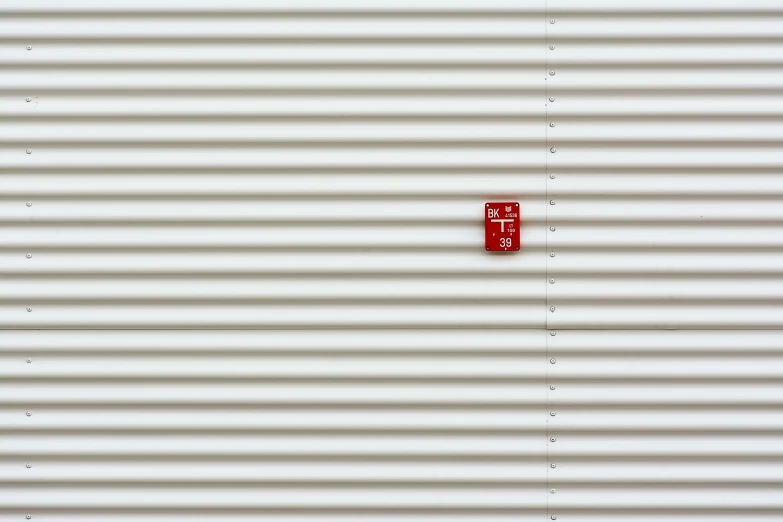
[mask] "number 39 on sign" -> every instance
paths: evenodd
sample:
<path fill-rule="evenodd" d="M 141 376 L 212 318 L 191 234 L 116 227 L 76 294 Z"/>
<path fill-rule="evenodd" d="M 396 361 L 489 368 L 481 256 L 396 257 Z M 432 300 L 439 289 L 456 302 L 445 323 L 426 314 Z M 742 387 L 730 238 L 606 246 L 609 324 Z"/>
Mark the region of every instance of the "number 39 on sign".
<path fill-rule="evenodd" d="M 485 246 L 487 251 L 513 252 L 520 250 L 520 210 L 519 203 L 513 202 L 490 202 L 485 204 Z"/>

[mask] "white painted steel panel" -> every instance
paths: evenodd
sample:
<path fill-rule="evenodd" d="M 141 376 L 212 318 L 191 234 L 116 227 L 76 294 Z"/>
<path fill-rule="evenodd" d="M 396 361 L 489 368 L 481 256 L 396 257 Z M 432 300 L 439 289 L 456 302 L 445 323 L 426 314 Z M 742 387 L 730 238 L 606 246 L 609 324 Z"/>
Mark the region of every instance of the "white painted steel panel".
<path fill-rule="evenodd" d="M 548 398 L 548 518 L 563 521 L 648 520 L 776 520 L 783 514 L 782 441 L 783 326 L 781 196 L 780 107 L 783 84 L 780 31 L 783 13 L 778 2 L 583 2 L 552 0 L 547 3 L 547 216 Z"/>
<path fill-rule="evenodd" d="M 783 9 L 778 2 L 513 0 L 335 1 L 118 2 L 31 0 L 0 6 L 0 380 L 0 519 L 59 521 L 297 520 L 428 521 L 779 520 L 783 514 L 783 285 L 783 186 L 781 174 Z M 515 256 L 483 252 L 482 207 L 489 199 L 521 202 L 523 251 Z"/>
<path fill-rule="evenodd" d="M 24 6 L 3 5 L 0 23 L 0 229 L 0 381 L 0 519 L 51 520 L 528 520 L 546 518 L 546 191 L 541 70 L 545 66 L 543 0 L 522 8 L 514 2 L 277 2 L 105 4 L 33 2 Z M 523 252 L 489 257 L 483 250 L 482 207 L 491 199 L 521 201 Z"/>

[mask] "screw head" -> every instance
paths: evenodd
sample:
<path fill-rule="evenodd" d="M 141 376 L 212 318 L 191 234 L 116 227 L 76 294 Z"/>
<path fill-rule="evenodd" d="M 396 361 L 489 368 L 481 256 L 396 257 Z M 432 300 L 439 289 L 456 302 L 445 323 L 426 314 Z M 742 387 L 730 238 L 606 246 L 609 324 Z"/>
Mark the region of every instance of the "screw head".
<path fill-rule="evenodd" d="M 555 205 L 555 201 L 554 200 L 550 200 L 550 205 Z"/>
<path fill-rule="evenodd" d="M 26 416 L 30 417 L 32 414 L 32 412 L 28 411 L 26 412 Z"/>
<path fill-rule="evenodd" d="M 29 45 L 27 46 L 26 47 L 27 50 L 31 50 L 32 48 L 33 47 Z"/>
<path fill-rule="evenodd" d="M 554 463 L 553 462 L 550 466 L 552 467 L 550 468 L 556 468 L 556 464 Z"/>
<path fill-rule="evenodd" d="M 553 495 L 556 491 L 554 488 L 550 490 L 550 491 Z"/>
<path fill-rule="evenodd" d="M 549 126 L 553 128 L 555 127 L 555 123 L 554 122 L 550 122 L 549 125 Z"/>
<path fill-rule="evenodd" d="M 552 102 L 556 101 L 555 100 L 555 97 L 549 97 L 549 101 Z"/>
<path fill-rule="evenodd" d="M 555 46 L 554 45 L 550 45 L 549 48 L 550 50 L 554 50 L 555 48 Z"/>
<path fill-rule="evenodd" d="M 550 390 L 554 390 L 557 388 L 553 385 L 550 385 Z"/>
<path fill-rule="evenodd" d="M 550 174 L 550 179 L 555 179 L 555 175 L 554 174 Z"/>
<path fill-rule="evenodd" d="M 550 22 L 550 24 L 554 24 L 556 23 L 555 19 L 551 19 Z"/>
<path fill-rule="evenodd" d="M 27 358 L 26 361 L 27 363 L 31 363 L 32 361 L 32 359 L 31 358 Z"/>
<path fill-rule="evenodd" d="M 555 153 L 557 149 L 555 147 L 551 147 L 550 150 L 551 153 Z"/>
<path fill-rule="evenodd" d="M 26 206 L 29 207 L 33 206 L 32 205 L 32 202 L 28 201 L 27 203 L 26 201 Z"/>
<path fill-rule="evenodd" d="M 551 520 L 555 520 L 557 519 L 556 515 L 551 515 Z"/>
<path fill-rule="evenodd" d="M 31 97 L 26 97 L 26 102 L 31 102 Z"/>
<path fill-rule="evenodd" d="M 554 312 L 555 311 L 555 307 L 553 306 L 551 306 L 550 309 L 551 312 Z"/>
<path fill-rule="evenodd" d="M 552 442 L 556 442 L 557 438 L 556 440 L 556 437 L 551 437 L 550 440 Z"/>
<path fill-rule="evenodd" d="M 555 358 L 551 358 L 550 361 L 551 364 L 555 364 L 556 363 L 556 359 Z"/>
<path fill-rule="evenodd" d="M 32 467 L 30 463 L 27 463 L 26 466 L 26 468 L 30 468 Z"/>
<path fill-rule="evenodd" d="M 27 520 L 31 519 L 31 515 L 27 514 L 29 515 L 26 515 L 26 519 L 29 519 Z"/>
<path fill-rule="evenodd" d="M 27 255 L 26 253 L 26 258 L 29 259 L 33 258 L 32 257 L 32 254 L 28 253 Z"/>
<path fill-rule="evenodd" d="M 553 76 L 557 73 L 553 70 L 550 70 L 549 75 L 551 76 Z"/>
<path fill-rule="evenodd" d="M 555 283 L 555 279 L 551 279 L 549 280 L 550 284 L 554 284 Z"/>
<path fill-rule="evenodd" d="M 555 257 L 555 252 L 551 252 L 550 255 L 550 257 Z"/>
<path fill-rule="evenodd" d="M 554 412 L 550 412 L 550 416 L 554 417 L 555 415 L 556 417 L 556 412 L 552 411 Z"/>
<path fill-rule="evenodd" d="M 32 152 L 32 150 L 30 149 L 26 149 L 26 153 L 29 154 L 33 153 Z"/>
<path fill-rule="evenodd" d="M 556 227 L 552 226 L 550 227 L 550 231 L 555 231 L 556 229 Z"/>
<path fill-rule="evenodd" d="M 30 312 L 32 312 L 32 308 L 31 307 L 27 307 L 27 311 Z"/>
<path fill-rule="evenodd" d="M 551 331 L 550 334 L 550 336 L 556 336 L 556 331 Z"/>

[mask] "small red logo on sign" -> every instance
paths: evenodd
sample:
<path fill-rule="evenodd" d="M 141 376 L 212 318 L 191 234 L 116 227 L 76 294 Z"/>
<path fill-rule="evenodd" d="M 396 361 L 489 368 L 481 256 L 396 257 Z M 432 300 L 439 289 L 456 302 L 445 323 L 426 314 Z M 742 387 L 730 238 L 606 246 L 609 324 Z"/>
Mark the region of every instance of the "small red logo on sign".
<path fill-rule="evenodd" d="M 520 210 L 519 203 L 509 202 L 491 202 L 485 204 L 485 245 L 487 251 L 518 251 L 520 248 Z"/>

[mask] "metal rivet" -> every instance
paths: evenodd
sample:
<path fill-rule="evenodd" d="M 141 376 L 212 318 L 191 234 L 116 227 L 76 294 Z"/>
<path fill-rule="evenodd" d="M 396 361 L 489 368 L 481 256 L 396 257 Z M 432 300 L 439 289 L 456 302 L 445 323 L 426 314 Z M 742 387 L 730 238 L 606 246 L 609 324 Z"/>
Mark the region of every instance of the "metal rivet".
<path fill-rule="evenodd" d="M 549 48 L 551 50 L 555 50 L 555 46 L 554 45 L 550 45 Z"/>
<path fill-rule="evenodd" d="M 555 127 L 555 123 L 554 122 L 550 122 L 549 125 L 551 127 Z"/>
<path fill-rule="evenodd" d="M 551 358 L 550 361 L 551 364 L 555 364 L 556 363 L 556 359 L 555 358 Z"/>
<path fill-rule="evenodd" d="M 550 255 L 550 257 L 555 257 L 555 252 L 551 252 Z"/>
<path fill-rule="evenodd" d="M 26 206 L 29 207 L 33 206 L 32 205 L 32 202 L 28 201 L 27 203 L 26 201 Z"/>
<path fill-rule="evenodd" d="M 30 417 L 32 414 L 30 411 L 27 411 L 26 414 L 26 416 Z"/>
<path fill-rule="evenodd" d="M 28 253 L 27 255 L 26 253 L 26 258 L 29 259 L 33 258 L 32 257 L 32 254 Z"/>
<path fill-rule="evenodd" d="M 552 411 L 554 412 L 550 412 L 550 416 L 554 417 L 555 415 L 556 417 L 556 412 Z"/>
<path fill-rule="evenodd" d="M 31 98 L 30 97 L 26 97 L 26 102 L 31 102 Z"/>
<path fill-rule="evenodd" d="M 550 24 L 555 24 L 556 20 L 555 22 L 555 19 L 551 19 L 550 22 Z"/>
<path fill-rule="evenodd" d="M 555 283 L 555 279 L 551 279 L 549 280 L 550 284 L 554 284 Z"/>
<path fill-rule="evenodd" d="M 489 207 L 491 205 L 488 203 L 487 202 L 486 207 Z"/>
<path fill-rule="evenodd" d="M 551 520 L 555 520 L 557 519 L 556 515 L 551 515 Z"/>
<path fill-rule="evenodd" d="M 33 153 L 32 152 L 32 150 L 30 149 L 26 149 L 26 153 L 29 154 Z"/>
<path fill-rule="evenodd" d="M 550 227 L 550 231 L 556 231 L 556 227 L 552 226 Z"/>
<path fill-rule="evenodd" d="M 27 48 L 27 50 L 31 50 L 32 48 L 33 47 L 29 45 L 25 48 Z"/>
<path fill-rule="evenodd" d="M 550 491 L 553 495 L 556 491 L 555 489 L 551 489 Z"/>
<path fill-rule="evenodd" d="M 550 174 L 550 179 L 555 179 L 555 175 L 554 174 Z"/>
<path fill-rule="evenodd" d="M 26 515 L 26 519 L 29 519 L 27 520 L 31 519 L 31 515 L 27 514 L 29 515 Z"/>
<path fill-rule="evenodd" d="M 551 468 L 556 468 L 556 464 L 554 463 L 552 463 L 551 466 Z"/>
<path fill-rule="evenodd" d="M 549 73 L 550 76 L 554 76 L 556 74 L 554 70 L 551 70 Z"/>
<path fill-rule="evenodd" d="M 557 438 L 556 440 L 556 437 L 551 437 L 550 440 L 552 442 L 556 442 Z"/>
<path fill-rule="evenodd" d="M 26 361 L 27 363 L 31 363 L 32 361 L 32 359 L 31 358 L 27 358 Z"/>
<path fill-rule="evenodd" d="M 550 390 L 554 390 L 557 388 L 553 385 L 550 385 Z"/>
<path fill-rule="evenodd" d="M 555 147 L 551 147 L 553 148 L 550 148 L 550 152 L 553 153 L 555 153 L 557 149 Z"/>
<path fill-rule="evenodd" d="M 28 312 L 32 312 L 32 308 L 30 307 L 28 307 L 27 310 Z"/>
<path fill-rule="evenodd" d="M 551 306 L 550 309 L 551 312 L 554 312 L 555 311 L 555 307 L 553 306 Z"/>
<path fill-rule="evenodd" d="M 555 97 L 549 97 L 549 101 L 552 102 L 556 101 L 555 100 Z"/>
<path fill-rule="evenodd" d="M 554 200 L 550 200 L 550 205 L 555 205 L 555 201 Z"/>
<path fill-rule="evenodd" d="M 550 336 L 556 336 L 556 331 L 551 331 L 550 334 Z"/>
<path fill-rule="evenodd" d="M 515 207 L 518 207 L 520 205 L 517 203 L 515 203 Z"/>
<path fill-rule="evenodd" d="M 30 463 L 27 463 L 26 466 L 26 468 L 30 468 L 32 467 Z"/>

